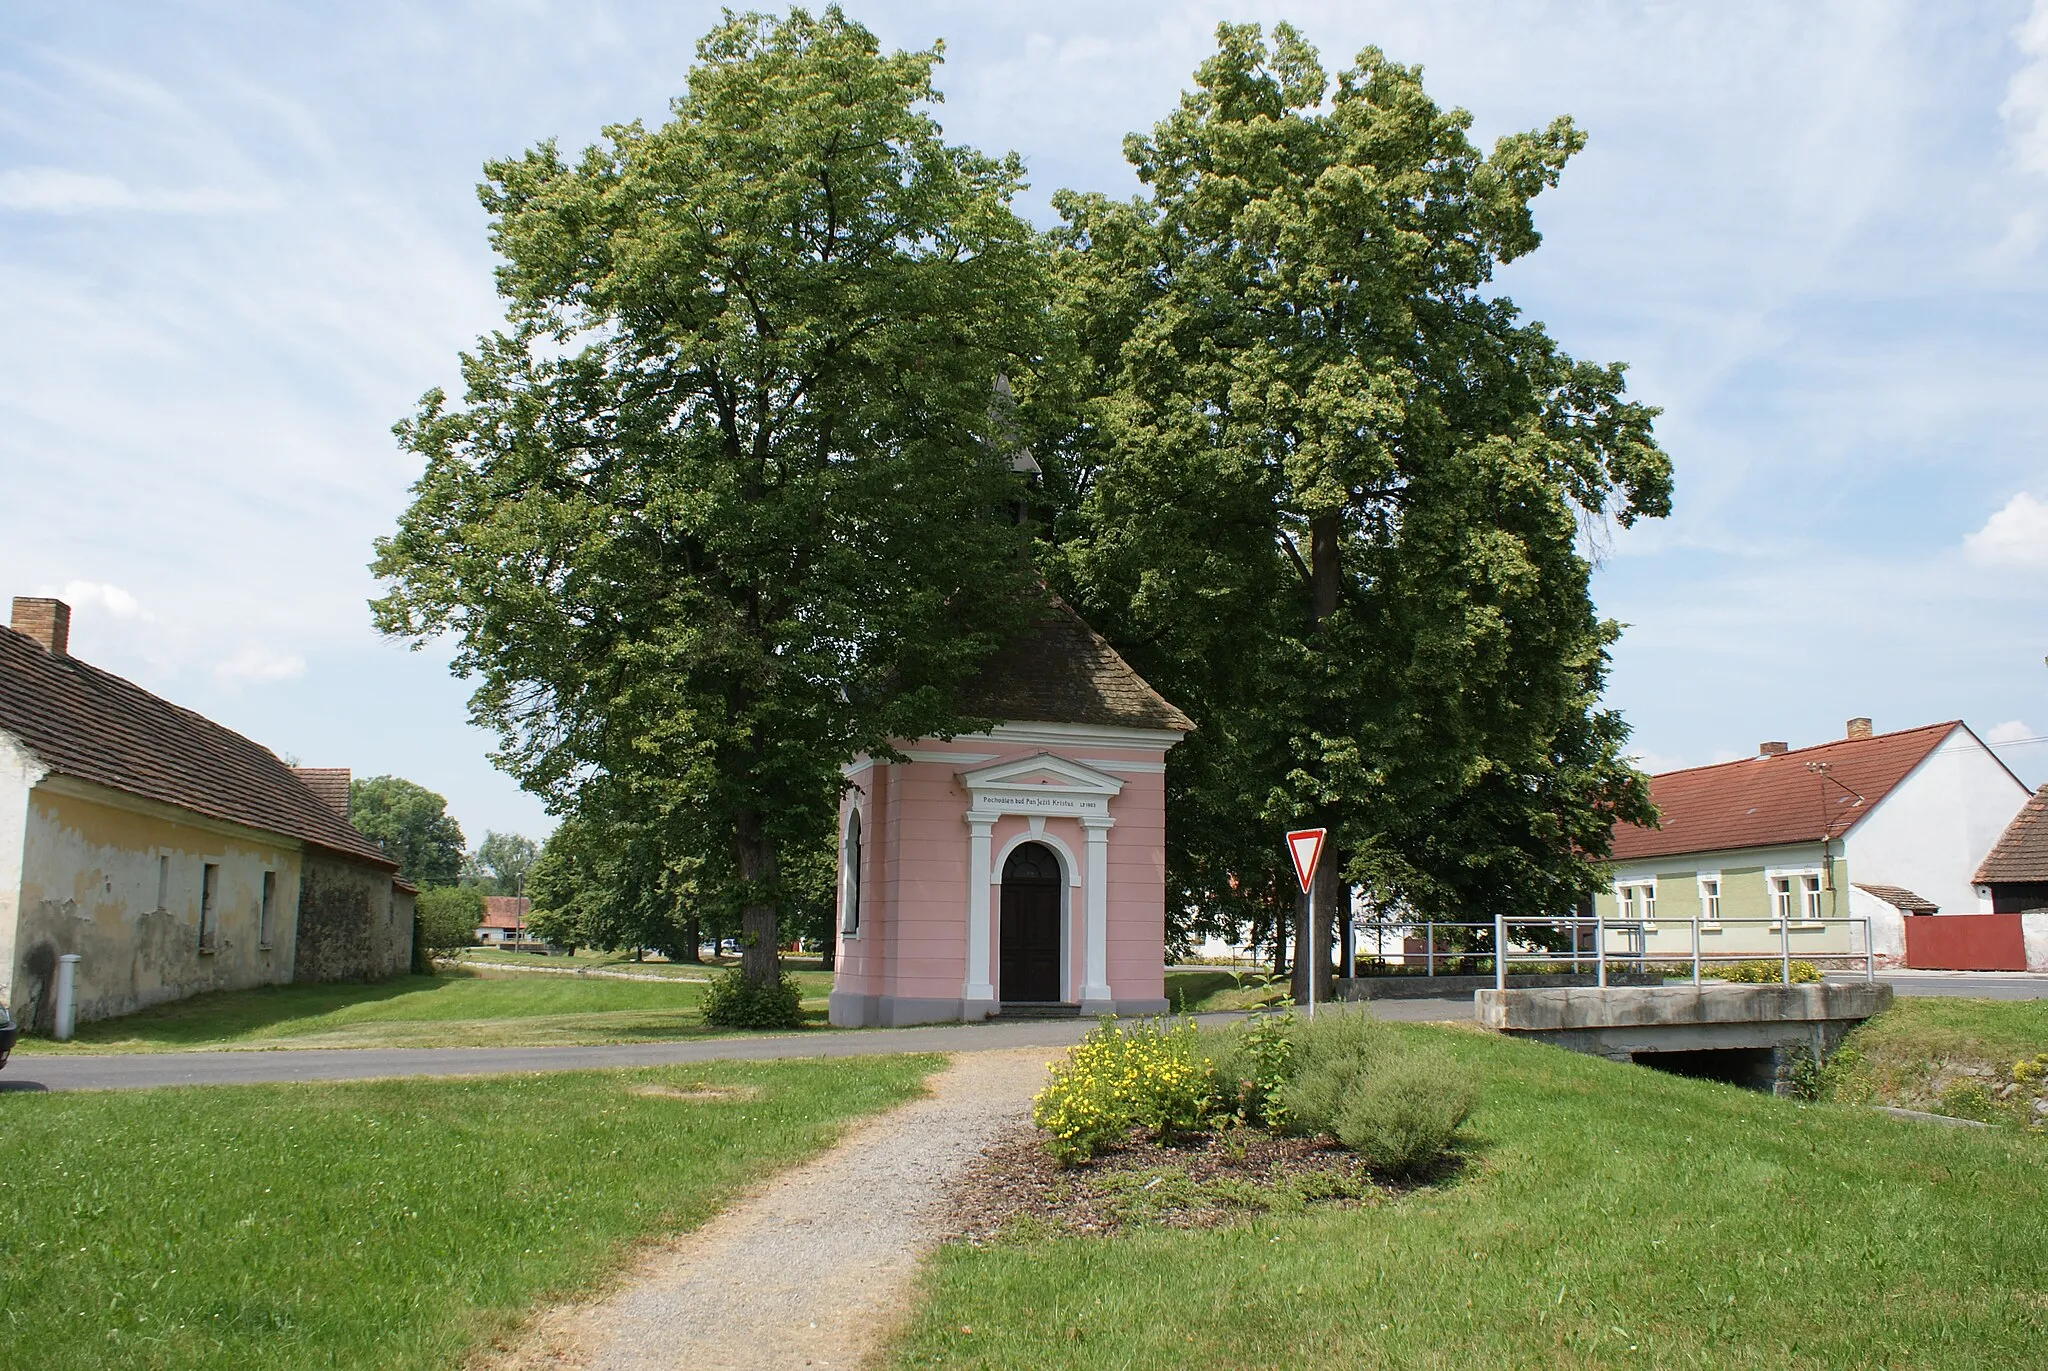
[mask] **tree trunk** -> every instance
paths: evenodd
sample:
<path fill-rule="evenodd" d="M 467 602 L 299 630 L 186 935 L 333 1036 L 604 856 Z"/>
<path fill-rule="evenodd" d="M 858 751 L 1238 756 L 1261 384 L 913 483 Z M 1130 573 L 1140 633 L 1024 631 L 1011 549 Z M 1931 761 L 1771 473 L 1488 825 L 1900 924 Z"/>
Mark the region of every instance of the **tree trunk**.
<path fill-rule="evenodd" d="M 834 971 L 836 967 L 836 936 L 829 931 L 821 940 L 820 947 L 820 955 L 821 971 Z"/>
<path fill-rule="evenodd" d="M 748 901 L 741 910 L 741 967 L 743 979 L 756 986 L 774 985 L 780 973 L 778 909 L 774 903 L 762 898 L 761 893 L 772 884 L 775 873 L 775 856 L 771 840 L 766 836 L 763 816 L 756 812 L 742 815 L 736 836 L 740 877 L 752 887 Z"/>
<path fill-rule="evenodd" d="M 1277 900 L 1271 918 L 1271 930 L 1273 954 L 1273 975 L 1275 979 L 1286 978 L 1289 974 L 1288 949 L 1289 945 L 1287 916 L 1278 908 Z"/>
<path fill-rule="evenodd" d="M 684 950 L 681 960 L 694 964 L 701 963 L 702 930 L 700 917 L 695 914 L 685 917 L 683 933 Z"/>

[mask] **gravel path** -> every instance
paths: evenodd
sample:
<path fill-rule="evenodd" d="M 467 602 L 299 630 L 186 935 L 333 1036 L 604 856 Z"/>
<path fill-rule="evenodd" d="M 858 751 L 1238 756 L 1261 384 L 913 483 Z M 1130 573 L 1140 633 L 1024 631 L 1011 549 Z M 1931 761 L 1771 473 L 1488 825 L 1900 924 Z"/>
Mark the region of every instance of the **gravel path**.
<path fill-rule="evenodd" d="M 526 1342 L 490 1363 L 502 1371 L 651 1371 L 655 1368 L 740 1371 L 857 1367 L 877 1348 L 905 1308 L 919 1258 L 937 1239 L 946 1188 L 997 1134 L 1028 1116 L 1029 1098 L 1043 1081 L 1047 1052 L 1035 1048 L 963 1053 L 931 1081 L 931 1095 L 866 1121 L 826 1154 L 777 1177 L 694 1232 L 648 1254 L 613 1293 L 593 1303 L 551 1310 L 531 1324 Z"/>

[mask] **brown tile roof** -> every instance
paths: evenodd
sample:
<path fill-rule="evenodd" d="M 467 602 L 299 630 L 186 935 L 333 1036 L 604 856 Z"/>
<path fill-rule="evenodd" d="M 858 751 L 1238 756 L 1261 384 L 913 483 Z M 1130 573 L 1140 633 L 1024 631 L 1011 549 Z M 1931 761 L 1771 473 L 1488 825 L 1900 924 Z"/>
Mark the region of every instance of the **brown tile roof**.
<path fill-rule="evenodd" d="M 2048 881 L 2048 785 L 2042 785 L 2014 818 L 1982 863 L 1973 879 L 1974 884 Z"/>
<path fill-rule="evenodd" d="M 1859 739 L 1848 739 L 1773 755 L 1665 773 L 1651 777 L 1651 797 L 1663 820 L 1658 830 L 1617 823 L 1611 857 L 1620 860 L 1807 842 L 1841 837 L 1962 723 L 1951 721 Z M 1809 763 L 1828 765 L 1827 779 L 1808 769 Z"/>
<path fill-rule="evenodd" d="M 1933 914 L 1939 912 L 1939 906 L 1932 902 L 1903 887 L 1878 884 L 1855 883 L 1856 887 L 1904 912 Z"/>
<path fill-rule="evenodd" d="M 248 739 L 73 657 L 51 654 L 27 636 L 0 627 L 0 729 L 13 736 L 48 770 L 219 819 L 286 836 L 395 871 L 397 865 L 327 806 L 276 755 Z"/>
<path fill-rule="evenodd" d="M 961 695 L 962 712 L 1009 722 L 1072 723 L 1189 732 L 1196 727 L 1188 717 L 1157 693 L 1115 651 L 1066 604 L 1054 596 L 1042 617 L 995 653 Z"/>

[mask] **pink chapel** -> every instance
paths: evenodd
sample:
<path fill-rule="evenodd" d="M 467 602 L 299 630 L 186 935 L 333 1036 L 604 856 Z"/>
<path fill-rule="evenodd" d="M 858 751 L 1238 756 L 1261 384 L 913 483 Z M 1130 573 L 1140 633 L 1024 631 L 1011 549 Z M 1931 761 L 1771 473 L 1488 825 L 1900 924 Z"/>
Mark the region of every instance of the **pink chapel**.
<path fill-rule="evenodd" d="M 962 698 L 966 713 L 1004 720 L 985 733 L 896 743 L 905 761 L 854 760 L 839 818 L 839 933 L 829 1019 L 838 1026 L 885 1026 L 984 1019 L 1006 1010 L 1132 1015 L 1165 1012 L 1165 754 L 1195 727 L 1066 605 L 1055 600 L 1036 623 L 993 656 Z"/>

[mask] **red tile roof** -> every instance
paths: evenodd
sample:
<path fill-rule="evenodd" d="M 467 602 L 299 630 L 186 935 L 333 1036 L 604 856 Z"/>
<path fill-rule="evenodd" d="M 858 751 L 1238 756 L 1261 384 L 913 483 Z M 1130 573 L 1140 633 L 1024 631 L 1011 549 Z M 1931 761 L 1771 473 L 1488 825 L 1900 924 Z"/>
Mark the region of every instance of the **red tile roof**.
<path fill-rule="evenodd" d="M 2048 785 L 2043 785 L 2010 823 L 1973 878 L 1974 884 L 2048 882 Z"/>
<path fill-rule="evenodd" d="M 118 677 L 66 655 L 53 654 L 29 637 L 0 627 L 0 730 L 12 735 L 49 771 L 303 842 L 395 871 L 397 864 L 326 805 L 274 754 L 252 741 Z"/>
<path fill-rule="evenodd" d="M 480 927 L 508 929 L 519 929 L 525 926 L 532 902 L 526 897 L 487 896 L 484 900 L 485 910 Z"/>
<path fill-rule="evenodd" d="M 1802 843 L 1839 838 L 1875 806 L 1962 723 L 1952 721 L 1860 739 L 1850 739 L 1745 760 L 1664 773 L 1651 777 L 1651 796 L 1663 820 L 1658 830 L 1616 824 L 1612 857 L 1621 861 L 1697 852 Z M 1809 769 L 1809 764 L 1826 764 L 1825 777 Z"/>

